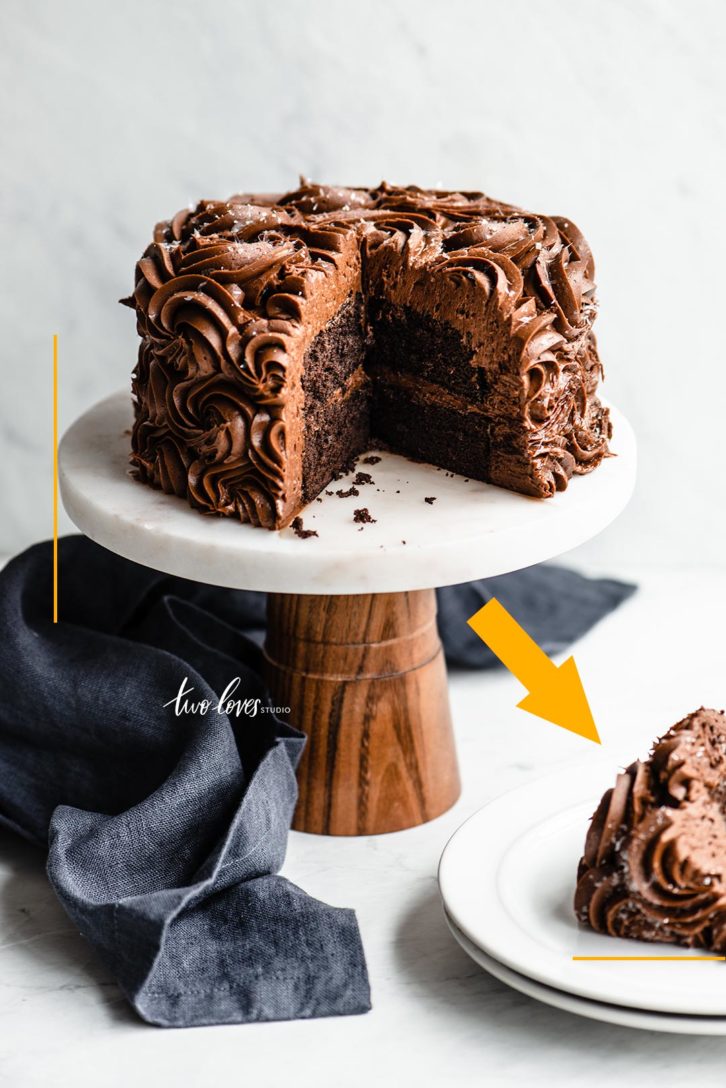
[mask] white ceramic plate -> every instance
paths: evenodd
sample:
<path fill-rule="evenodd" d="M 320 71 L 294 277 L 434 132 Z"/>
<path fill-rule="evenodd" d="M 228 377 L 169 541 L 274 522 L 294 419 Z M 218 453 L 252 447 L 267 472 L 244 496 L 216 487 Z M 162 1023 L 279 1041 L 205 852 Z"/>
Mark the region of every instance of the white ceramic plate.
<path fill-rule="evenodd" d="M 507 967 L 544 985 L 592 1000 L 657 1012 L 712 1016 L 726 1016 L 726 962 L 574 962 L 573 956 L 695 955 L 690 949 L 611 938 L 577 925 L 572 907 L 577 868 L 590 818 L 604 790 L 614 783 L 616 771 L 597 757 L 587 764 L 564 769 L 494 800 L 468 820 L 449 841 L 440 862 L 439 881 L 445 907 L 453 922 L 474 945 Z"/>
<path fill-rule="evenodd" d="M 575 996 L 539 983 L 508 968 L 479 949 L 461 932 L 447 915 L 446 919 L 452 934 L 471 958 L 489 973 L 511 987 L 528 996 L 559 1009 L 578 1015 L 616 1025 L 645 1030 L 694 1035 L 726 1035 L 726 1017 L 691 1016 L 652 1012 L 599 1002 Z"/>

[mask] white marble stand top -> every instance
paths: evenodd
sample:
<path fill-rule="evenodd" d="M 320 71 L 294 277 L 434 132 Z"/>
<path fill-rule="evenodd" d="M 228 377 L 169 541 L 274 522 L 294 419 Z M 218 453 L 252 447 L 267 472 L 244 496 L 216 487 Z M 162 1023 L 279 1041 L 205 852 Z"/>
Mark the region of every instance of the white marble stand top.
<path fill-rule="evenodd" d="M 92 540 L 125 557 L 178 576 L 236 588 L 293 593 L 344 593 L 401 591 L 434 587 L 500 574 L 557 556 L 599 533 L 623 510 L 633 490 L 636 466 L 635 438 L 626 419 L 614 409 L 613 456 L 588 476 L 573 479 L 566 491 L 544 501 L 517 494 L 384 452 L 375 466 L 359 465 L 374 481 L 358 487 L 359 495 L 341 499 L 334 492 L 349 489 L 354 474 L 328 486 L 320 501 L 312 501 L 302 514 L 305 528 L 316 530 L 319 536 L 302 540 L 290 528 L 274 533 L 228 519 L 205 516 L 190 508 L 185 501 L 139 484 L 129 474 L 130 395 L 125 392 L 111 396 L 88 411 L 66 433 L 60 449 L 60 480 L 64 505 L 73 522 Z M 376 522 L 362 527 L 353 521 L 354 509 L 366 507 Z"/>

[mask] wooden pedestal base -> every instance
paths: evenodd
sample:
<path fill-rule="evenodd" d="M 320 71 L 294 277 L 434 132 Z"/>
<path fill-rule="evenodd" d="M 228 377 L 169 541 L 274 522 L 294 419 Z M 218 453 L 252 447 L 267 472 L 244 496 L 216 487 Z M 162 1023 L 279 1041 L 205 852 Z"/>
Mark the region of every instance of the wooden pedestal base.
<path fill-rule="evenodd" d="M 268 598 L 268 630 L 265 648 L 269 684 L 277 705 L 290 707 L 290 721 L 309 736 L 298 774 L 300 795 L 293 826 L 302 831 L 340 835 L 383 833 L 418 825 L 443 813 L 458 799 L 460 787 L 450 716 L 445 665 L 437 629 L 435 591 L 330 596 L 270 594 Z"/>

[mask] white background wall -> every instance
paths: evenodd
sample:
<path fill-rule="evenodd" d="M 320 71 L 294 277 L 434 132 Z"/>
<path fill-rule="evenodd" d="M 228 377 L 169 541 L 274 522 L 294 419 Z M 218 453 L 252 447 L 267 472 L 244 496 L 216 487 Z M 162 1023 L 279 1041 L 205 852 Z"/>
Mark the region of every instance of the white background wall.
<path fill-rule="evenodd" d="M 223 196 L 240 189 L 274 190 L 292 187 L 300 171 L 322 181 L 367 184 L 380 180 L 484 189 L 504 199 L 572 217 L 587 233 L 597 258 L 601 308 L 597 331 L 608 374 L 607 395 L 628 413 L 640 436 L 641 468 L 637 497 L 617 524 L 581 551 L 581 559 L 617 570 L 626 556 L 659 564 L 721 564 L 726 526 L 723 440 L 726 358 L 722 328 L 726 153 L 726 6 L 718 0 L 528 0 L 365 0 L 237 0 L 124 0 L 123 4 L 91 0 L 3 0 L 0 15 L 2 182 L 0 461 L 2 476 L 1 554 L 51 534 L 51 336 L 60 332 L 62 426 L 104 394 L 128 383 L 136 349 L 133 315 L 115 301 L 132 286 L 133 267 L 156 221 L 201 196 Z"/>

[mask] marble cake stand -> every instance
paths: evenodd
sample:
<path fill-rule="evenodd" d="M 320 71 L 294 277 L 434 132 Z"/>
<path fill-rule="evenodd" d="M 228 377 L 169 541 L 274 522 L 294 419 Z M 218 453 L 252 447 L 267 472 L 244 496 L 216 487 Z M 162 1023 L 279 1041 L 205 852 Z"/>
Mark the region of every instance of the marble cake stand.
<path fill-rule="evenodd" d="M 193 512 L 184 501 L 140 485 L 128 473 L 130 398 L 124 391 L 89 409 L 67 432 L 60 447 L 60 485 L 65 508 L 77 527 L 94 541 L 127 558 L 177 576 L 233 588 L 266 591 L 269 595 L 265 659 L 274 700 L 309 737 L 299 772 L 300 795 L 294 826 L 303 831 L 346 835 L 393 831 L 420 824 L 446 811 L 458 797 L 460 788 L 449 710 L 445 667 L 436 625 L 435 587 L 508 572 L 557 556 L 596 535 L 622 511 L 634 488 L 636 460 L 635 440 L 628 422 L 613 410 L 615 454 L 589 476 L 574 479 L 566 491 L 547 501 L 528 498 L 384 452 L 376 465 L 358 464 L 373 480 L 358 486 L 358 495 L 340 499 L 335 493 L 350 488 L 354 474 L 333 484 L 303 512 L 304 527 L 319 534 L 303 540 L 291 529 L 271 532 Z M 354 511 L 366 508 L 375 522 L 361 525 L 354 521 Z"/>

